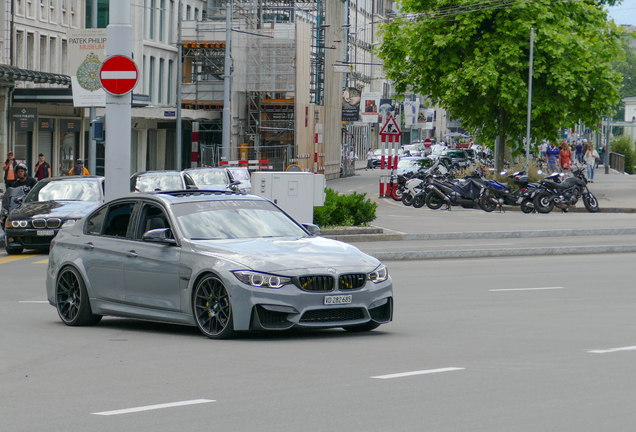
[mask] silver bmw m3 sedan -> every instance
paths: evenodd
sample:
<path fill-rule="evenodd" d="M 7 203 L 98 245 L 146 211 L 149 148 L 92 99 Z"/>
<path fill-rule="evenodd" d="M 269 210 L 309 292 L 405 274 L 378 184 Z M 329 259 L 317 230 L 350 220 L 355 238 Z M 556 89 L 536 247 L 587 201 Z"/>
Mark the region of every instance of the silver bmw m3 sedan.
<path fill-rule="evenodd" d="M 51 245 L 46 283 L 49 303 L 56 307 L 61 321 L 70 326 L 95 325 L 105 316 L 125 317 L 161 322 L 197 326 L 204 335 L 214 339 L 230 338 L 238 331 L 284 330 L 292 328 L 326 328 L 341 327 L 349 331 L 369 331 L 392 320 L 393 310 L 392 282 L 386 267 L 376 259 L 345 243 L 320 237 L 318 227 L 299 224 L 269 200 L 260 197 L 231 192 L 197 191 L 174 191 L 131 195 L 105 203 L 72 225 L 68 224 L 61 229 Z"/>

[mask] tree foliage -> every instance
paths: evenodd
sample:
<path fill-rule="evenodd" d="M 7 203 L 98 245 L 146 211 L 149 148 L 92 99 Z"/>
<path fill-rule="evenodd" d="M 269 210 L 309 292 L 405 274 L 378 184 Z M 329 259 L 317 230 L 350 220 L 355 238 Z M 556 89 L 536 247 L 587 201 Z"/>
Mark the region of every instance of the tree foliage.
<path fill-rule="evenodd" d="M 556 139 L 559 127 L 576 124 L 580 120 L 589 125 L 597 125 L 600 115 L 605 115 L 619 101 L 620 74 L 610 68 L 610 61 L 620 53 L 620 30 L 608 18 L 602 6 L 617 3 L 609 0 L 556 1 L 540 0 L 512 4 L 500 9 L 479 11 L 443 18 L 424 18 L 416 14 L 454 6 L 481 3 L 475 0 L 401 0 L 400 7 L 402 17 L 382 26 L 383 43 L 379 50 L 387 75 L 394 83 L 398 93 L 412 91 L 427 95 L 435 103 L 451 111 L 454 116 L 461 117 L 465 128 L 480 131 L 482 136 L 492 140 L 499 134 L 502 138 L 526 135 L 530 29 L 535 28 L 532 118 L 532 138 Z"/>
<path fill-rule="evenodd" d="M 622 77 L 622 84 L 619 91 L 621 99 L 628 97 L 636 97 L 636 50 L 631 44 L 632 40 L 636 37 L 636 32 L 625 37 L 623 37 L 621 41 L 622 55 L 615 57 L 612 62 L 612 69 L 620 73 Z M 615 120 L 624 121 L 624 103 L 621 101 L 616 108 Z"/>

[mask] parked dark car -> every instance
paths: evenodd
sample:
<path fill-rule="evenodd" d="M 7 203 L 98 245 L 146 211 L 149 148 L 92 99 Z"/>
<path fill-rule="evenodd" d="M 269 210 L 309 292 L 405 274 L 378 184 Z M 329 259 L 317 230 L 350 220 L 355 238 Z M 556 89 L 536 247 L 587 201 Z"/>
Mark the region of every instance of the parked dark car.
<path fill-rule="evenodd" d="M 130 183 L 130 192 L 146 192 L 171 191 L 193 189 L 197 189 L 196 184 L 192 178 L 185 171 L 150 171 L 137 173 L 131 176 Z"/>
<path fill-rule="evenodd" d="M 19 254 L 25 249 L 49 248 L 51 241 L 65 223 L 74 222 L 82 217 L 104 202 L 104 178 L 96 176 L 71 176 L 50 178 L 39 181 L 25 197 L 20 207 L 12 211 L 8 216 L 5 228 L 5 249 L 8 254 Z"/>

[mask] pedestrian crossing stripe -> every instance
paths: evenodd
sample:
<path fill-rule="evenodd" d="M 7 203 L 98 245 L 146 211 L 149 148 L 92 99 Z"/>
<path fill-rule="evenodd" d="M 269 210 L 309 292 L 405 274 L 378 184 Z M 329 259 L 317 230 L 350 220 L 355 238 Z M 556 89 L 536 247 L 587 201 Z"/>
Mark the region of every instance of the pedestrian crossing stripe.
<path fill-rule="evenodd" d="M 29 258 L 40 256 L 40 254 L 23 254 L 25 255 L 6 256 L 8 257 L 0 258 L 0 265 L 24 259 Z"/>

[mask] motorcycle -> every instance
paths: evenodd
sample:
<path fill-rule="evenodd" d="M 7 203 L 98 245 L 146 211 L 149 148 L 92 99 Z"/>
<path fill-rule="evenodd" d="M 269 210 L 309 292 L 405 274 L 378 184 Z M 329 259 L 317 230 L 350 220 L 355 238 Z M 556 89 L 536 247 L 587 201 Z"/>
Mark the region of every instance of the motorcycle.
<path fill-rule="evenodd" d="M 421 192 L 422 192 L 425 186 L 425 179 L 430 176 L 436 174 L 443 176 L 449 176 L 450 173 L 446 166 L 438 159 L 431 167 L 426 170 L 422 170 L 418 171 L 418 176 L 406 181 L 405 185 L 405 189 L 402 195 L 402 203 L 406 206 L 411 206 L 414 202 L 414 198 Z"/>
<path fill-rule="evenodd" d="M 23 200 L 26 195 L 24 187 L 20 186 L 20 187 L 11 188 L 7 188 L 7 190 L 2 197 L 2 202 L 0 218 L 0 225 L 3 231 L 5 230 L 5 224 L 8 217 L 11 211 L 21 206 Z"/>
<path fill-rule="evenodd" d="M 470 176 L 455 183 L 453 183 L 432 177 L 429 180 L 429 185 L 426 195 L 425 202 L 428 207 L 433 210 L 438 209 L 445 204 L 447 205 L 447 210 L 451 210 L 451 206 L 461 206 L 464 208 L 473 208 L 479 197 L 479 193 L 483 186 L 483 180 Z"/>
<path fill-rule="evenodd" d="M 397 184 L 392 188 L 391 193 L 392 198 L 397 201 L 401 201 L 405 190 L 407 181 L 413 178 L 419 177 L 422 174 L 418 171 L 419 172 L 413 172 L 402 174 L 397 176 Z"/>
<path fill-rule="evenodd" d="M 587 186 L 587 180 L 584 173 L 584 167 L 575 165 L 571 170 L 573 177 L 568 177 L 559 182 L 552 181 L 548 178 L 541 180 L 539 190 L 535 195 L 533 199 L 533 204 L 538 213 L 548 213 L 552 211 L 555 206 L 565 212 L 569 211 L 569 206 L 574 206 L 581 197 L 587 210 L 593 213 L 599 210 L 598 200 L 589 190 Z"/>

